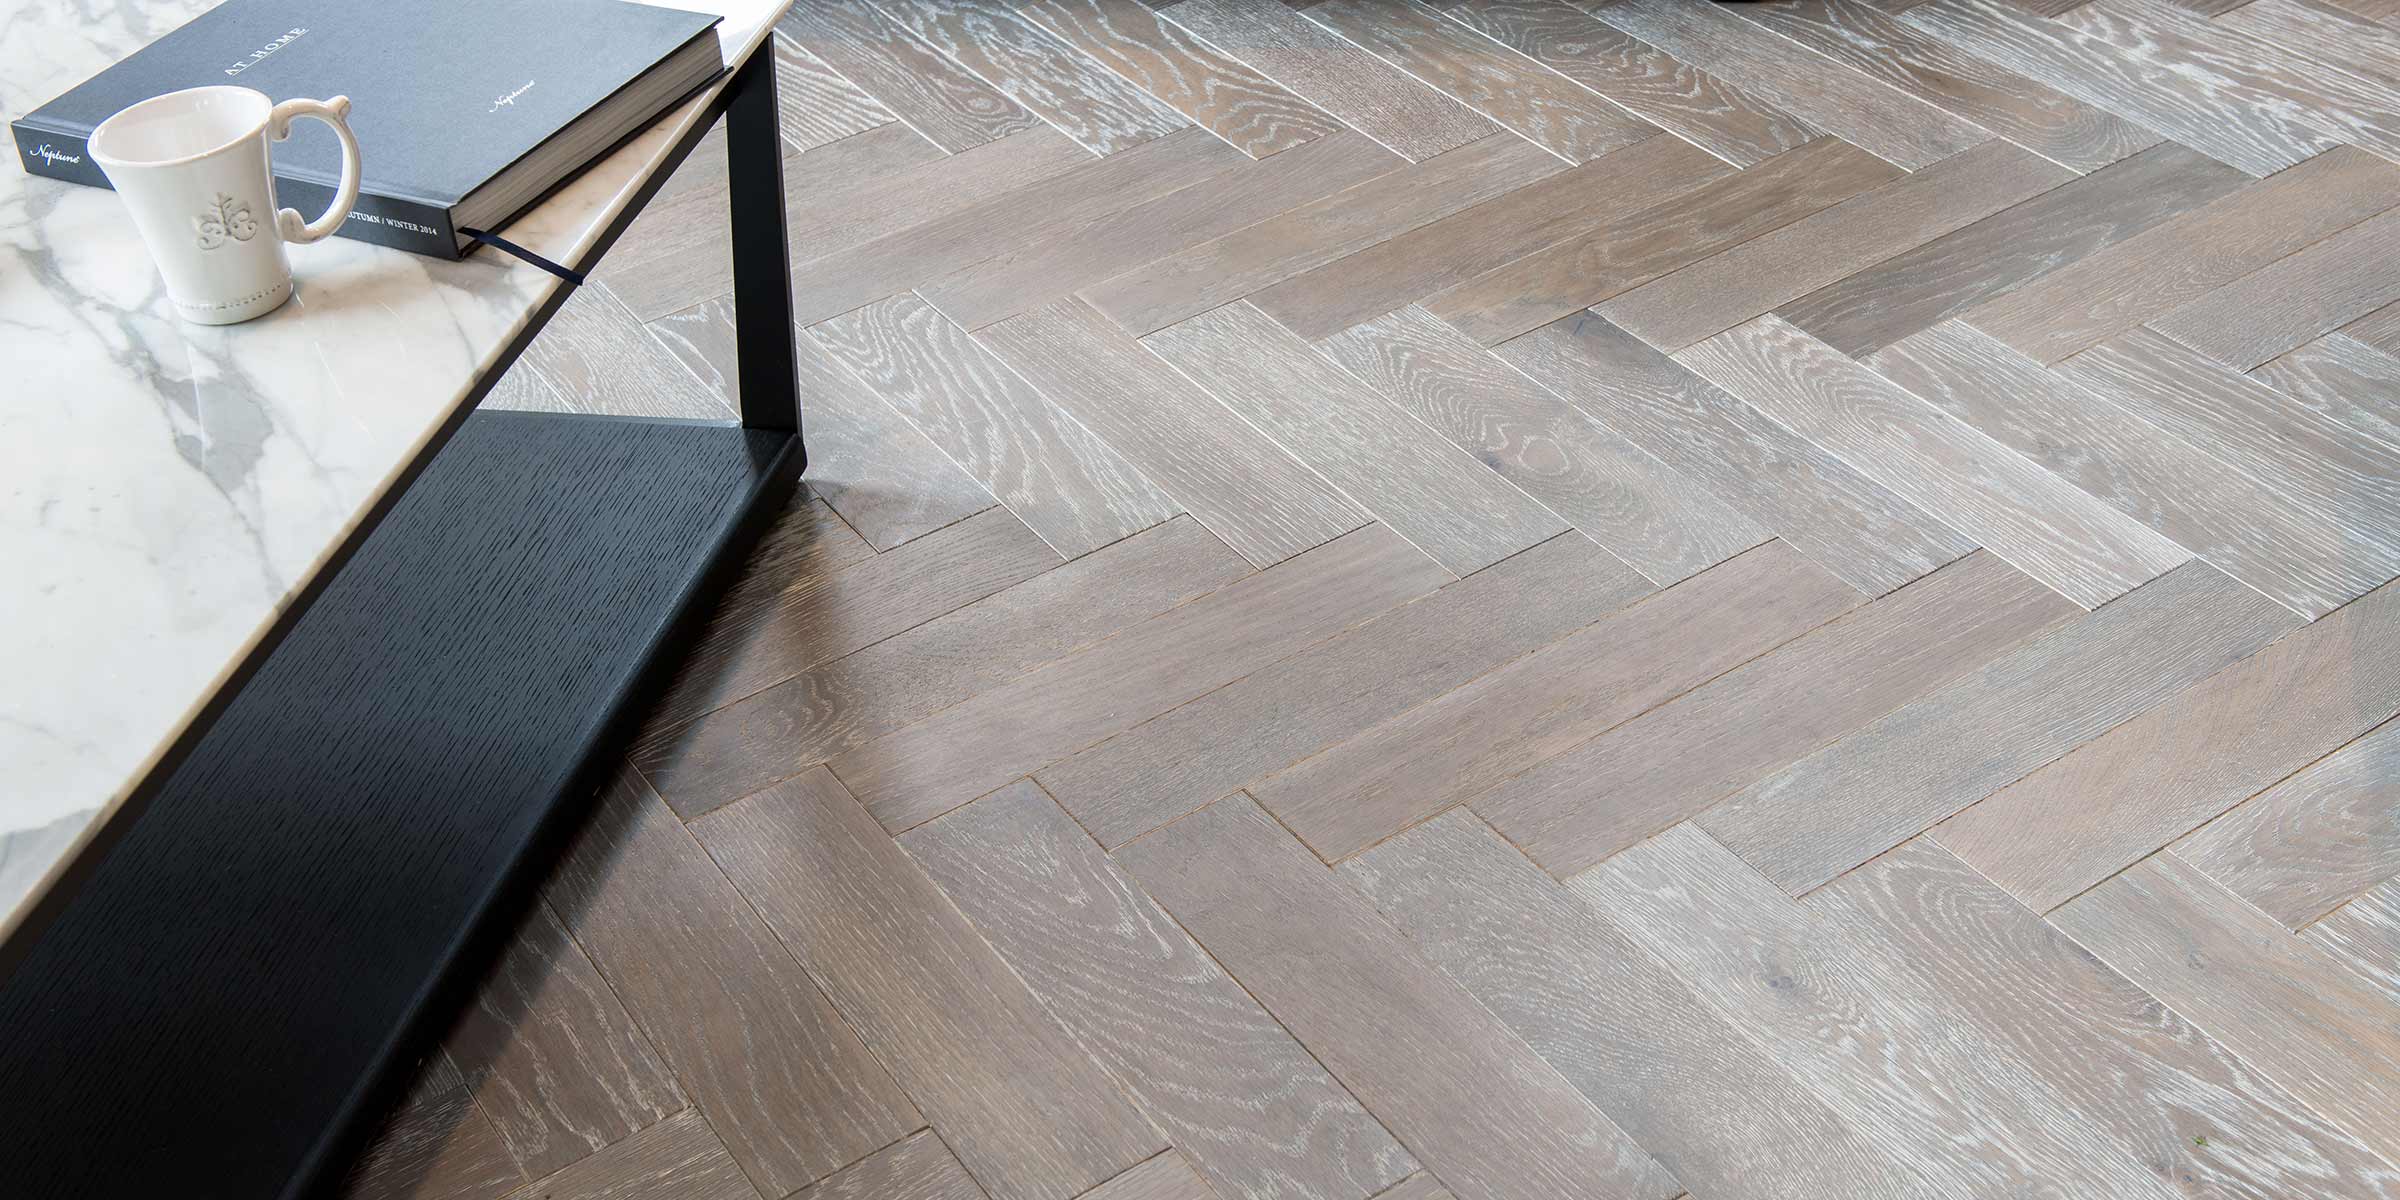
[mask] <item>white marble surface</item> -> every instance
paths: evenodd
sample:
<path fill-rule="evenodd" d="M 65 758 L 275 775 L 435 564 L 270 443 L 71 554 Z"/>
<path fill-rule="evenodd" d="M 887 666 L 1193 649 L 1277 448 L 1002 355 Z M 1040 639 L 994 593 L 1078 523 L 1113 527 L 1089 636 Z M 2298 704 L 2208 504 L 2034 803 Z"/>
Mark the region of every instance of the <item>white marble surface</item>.
<path fill-rule="evenodd" d="M 100 815 L 120 800 L 450 413 L 559 282 L 545 273 L 489 251 L 450 263 L 340 239 L 292 249 L 299 295 L 279 312 L 248 324 L 214 329 L 179 322 L 116 194 L 28 176 L 13 161 L 0 166 L 0 560 L 16 564 L 0 587 L 0 913 L 0 938 Z M 211 6 L 214 0 L 0 0 L 0 113 L 12 120 Z M 690 101 L 505 230 L 509 238 L 557 261 L 578 262 L 707 103 Z M 679 0 L 675 6 L 724 14 L 719 35 L 731 62 L 759 47 L 789 0 Z"/>

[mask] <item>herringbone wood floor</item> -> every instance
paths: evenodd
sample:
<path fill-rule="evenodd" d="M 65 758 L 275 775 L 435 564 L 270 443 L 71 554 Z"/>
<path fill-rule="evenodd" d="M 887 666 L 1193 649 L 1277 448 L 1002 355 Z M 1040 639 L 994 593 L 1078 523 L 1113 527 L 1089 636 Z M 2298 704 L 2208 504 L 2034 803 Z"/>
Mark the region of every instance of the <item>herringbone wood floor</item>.
<path fill-rule="evenodd" d="M 358 1195 L 1098 1200 L 2400 1197 L 2400 587 L 2400 31 L 2392 0 L 1791 0 L 1774 4 L 1181 0 L 801 0 L 779 43 L 812 472 L 518 937 L 353 1182 Z M 721 151 L 696 157 L 509 382 L 514 404 L 722 415 L 730 337 Z"/>

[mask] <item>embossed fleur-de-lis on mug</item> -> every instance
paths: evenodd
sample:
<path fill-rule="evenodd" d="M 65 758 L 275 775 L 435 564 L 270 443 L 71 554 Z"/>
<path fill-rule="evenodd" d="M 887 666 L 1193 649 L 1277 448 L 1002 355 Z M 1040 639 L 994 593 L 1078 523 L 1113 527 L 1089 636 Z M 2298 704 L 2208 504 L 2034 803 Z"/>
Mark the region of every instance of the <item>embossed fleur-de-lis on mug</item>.
<path fill-rule="evenodd" d="M 249 205 L 221 192 L 216 193 L 211 208 L 193 219 L 198 235 L 198 245 L 201 250 L 214 250 L 229 241 L 247 242 L 258 232 L 258 226 Z"/>

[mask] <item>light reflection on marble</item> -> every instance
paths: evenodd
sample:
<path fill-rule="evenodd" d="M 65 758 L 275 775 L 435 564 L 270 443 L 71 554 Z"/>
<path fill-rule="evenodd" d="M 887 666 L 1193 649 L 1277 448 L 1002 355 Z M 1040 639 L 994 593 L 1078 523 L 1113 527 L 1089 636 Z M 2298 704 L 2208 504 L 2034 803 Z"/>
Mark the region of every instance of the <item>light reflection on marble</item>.
<path fill-rule="evenodd" d="M 212 328 L 179 322 L 115 193 L 29 177 L 14 164 L 0 165 L 0 518 L 0 553 L 17 571 L 0 589 L 0 862 L 0 937 L 13 927 L 40 876 L 27 859 L 72 852 L 60 830 L 87 826 L 129 789 L 452 410 L 558 283 L 548 274 L 488 251 L 451 263 L 341 239 L 292 249 L 298 296 L 273 315 L 242 325 Z M 12 120 L 211 6 L 209 0 L 132 3 L 0 0 L 0 115 Z M 578 262 L 707 102 L 705 96 L 682 107 L 507 228 L 509 238 L 557 261 Z M 719 35 L 731 61 L 758 47 L 789 0 L 681 0 L 674 6 L 724 14 Z"/>

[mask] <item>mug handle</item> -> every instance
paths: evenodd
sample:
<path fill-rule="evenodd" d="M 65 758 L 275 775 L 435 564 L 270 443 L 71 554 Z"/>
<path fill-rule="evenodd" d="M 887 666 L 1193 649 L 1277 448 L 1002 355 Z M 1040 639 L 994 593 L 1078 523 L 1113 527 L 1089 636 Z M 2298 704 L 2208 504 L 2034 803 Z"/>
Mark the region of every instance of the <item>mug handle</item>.
<path fill-rule="evenodd" d="M 296 209 L 282 207 L 276 215 L 277 231 L 284 240 L 298 245 L 316 242 L 334 233 L 351 211 L 359 191 L 362 166 L 358 145 L 345 120 L 352 106 L 346 96 L 336 96 L 329 100 L 293 99 L 276 104 L 270 113 L 267 132 L 273 141 L 283 141 L 290 137 L 292 120 L 305 117 L 314 118 L 330 125 L 341 141 L 343 156 L 342 174 L 335 198 L 315 222 L 306 222 Z"/>

